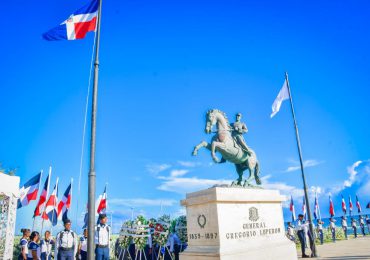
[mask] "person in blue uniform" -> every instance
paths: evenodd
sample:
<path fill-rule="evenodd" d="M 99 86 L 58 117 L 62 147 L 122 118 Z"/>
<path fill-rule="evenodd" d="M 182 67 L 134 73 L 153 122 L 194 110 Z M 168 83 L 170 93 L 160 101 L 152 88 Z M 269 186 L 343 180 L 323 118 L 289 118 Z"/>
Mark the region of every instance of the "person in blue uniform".
<path fill-rule="evenodd" d="M 30 234 L 30 230 L 28 229 L 23 228 L 22 230 L 21 228 L 22 236 L 22 237 L 19 244 L 20 248 L 20 253 L 18 257 L 18 260 L 25 260 L 27 259 L 28 251 L 28 245 Z"/>
<path fill-rule="evenodd" d="M 67 220 L 64 220 L 64 230 L 63 230 L 57 234 L 55 244 L 56 244 L 55 249 L 55 259 L 62 260 L 74 260 L 78 249 L 78 241 L 77 243 L 78 238 L 77 234 L 71 230 L 71 222 L 69 219 L 65 219 Z"/>
<path fill-rule="evenodd" d="M 302 257 L 303 258 L 309 258 L 309 254 L 308 256 L 305 251 L 306 247 L 306 242 L 305 229 L 306 229 L 308 225 L 307 221 L 305 224 L 303 218 L 304 218 L 303 214 L 300 214 L 299 213 L 297 222 L 295 226 L 296 226 L 297 235 L 299 239 L 301 245 Z M 313 240 L 312 235 L 309 231 L 308 233 L 308 236 L 310 240 L 311 250 L 312 248 L 312 244 L 311 240 Z"/>
<path fill-rule="evenodd" d="M 107 223 L 108 220 L 106 214 L 100 214 L 99 217 L 99 224 L 96 226 L 95 231 L 95 259 L 98 260 L 109 260 L 110 258 L 109 253 L 110 255 L 110 243 L 111 233 L 110 235 L 111 229 Z"/>
<path fill-rule="evenodd" d="M 83 234 L 80 238 L 79 243 L 79 251 L 80 259 L 83 260 L 87 260 L 87 246 L 88 232 L 86 228 L 85 228 L 83 232 Z"/>
<path fill-rule="evenodd" d="M 50 231 L 46 231 L 44 234 L 44 239 L 40 241 L 41 251 L 41 260 L 51 260 L 52 258 L 52 246 L 55 244 L 53 239 L 51 237 Z"/>
<path fill-rule="evenodd" d="M 41 256 L 41 254 L 40 245 L 38 244 L 40 237 L 38 232 L 34 231 L 33 231 L 30 236 L 30 241 L 28 244 L 28 252 L 27 259 L 30 260 L 40 260 Z"/>

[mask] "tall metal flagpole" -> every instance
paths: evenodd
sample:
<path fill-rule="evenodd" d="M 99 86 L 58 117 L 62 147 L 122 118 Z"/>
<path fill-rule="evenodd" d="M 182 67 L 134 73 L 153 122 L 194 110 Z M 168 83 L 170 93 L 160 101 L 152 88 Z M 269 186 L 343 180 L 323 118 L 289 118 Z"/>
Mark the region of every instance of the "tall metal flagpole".
<path fill-rule="evenodd" d="M 90 153 L 90 168 L 88 178 L 88 237 L 88 241 L 87 260 L 94 260 L 94 242 L 95 220 L 95 183 L 96 179 L 95 166 L 95 156 L 96 134 L 96 126 L 97 104 L 98 78 L 99 66 L 99 58 L 100 36 L 101 12 L 102 0 L 98 0 L 99 4 L 97 21 L 96 36 L 95 63 L 94 61 L 94 79 L 92 100 L 91 123 L 91 130 Z"/>
<path fill-rule="evenodd" d="M 304 192 L 306 203 L 307 212 L 309 224 L 309 229 L 312 236 L 314 235 L 314 231 L 311 213 L 306 182 L 304 171 L 303 161 L 302 157 L 300 141 L 298 130 L 298 127 L 296 121 L 292 98 L 289 81 L 288 78 L 288 74 L 286 71 L 285 76 L 288 90 L 290 101 L 292 114 L 293 116 L 295 130 L 296 136 L 297 146 L 299 154 L 300 163 L 302 176 Z M 317 257 L 317 252 L 314 238 L 313 239 L 312 257 Z"/>

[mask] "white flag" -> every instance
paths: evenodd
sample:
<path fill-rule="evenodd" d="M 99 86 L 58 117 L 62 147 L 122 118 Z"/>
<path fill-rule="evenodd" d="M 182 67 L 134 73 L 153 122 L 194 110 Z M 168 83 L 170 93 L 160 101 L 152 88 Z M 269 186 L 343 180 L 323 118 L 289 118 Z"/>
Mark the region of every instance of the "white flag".
<path fill-rule="evenodd" d="M 283 85 L 278 95 L 272 105 L 272 113 L 270 117 L 272 118 L 280 109 L 281 105 L 284 100 L 289 99 L 289 94 L 287 85 L 287 81 L 285 80 Z"/>

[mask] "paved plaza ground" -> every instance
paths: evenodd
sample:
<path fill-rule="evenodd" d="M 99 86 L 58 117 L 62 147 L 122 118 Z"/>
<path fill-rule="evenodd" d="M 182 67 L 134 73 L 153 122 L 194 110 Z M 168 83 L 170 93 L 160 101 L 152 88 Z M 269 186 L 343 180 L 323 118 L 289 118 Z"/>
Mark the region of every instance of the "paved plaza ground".
<path fill-rule="evenodd" d="M 363 260 L 367 259 L 370 260 L 370 235 L 365 237 L 361 237 L 353 239 L 338 241 L 335 243 L 326 243 L 323 245 L 318 245 L 317 247 L 320 257 L 316 258 L 322 260 Z M 300 260 L 301 252 L 298 248 L 298 254 Z M 308 249 L 306 253 L 310 252 Z"/>

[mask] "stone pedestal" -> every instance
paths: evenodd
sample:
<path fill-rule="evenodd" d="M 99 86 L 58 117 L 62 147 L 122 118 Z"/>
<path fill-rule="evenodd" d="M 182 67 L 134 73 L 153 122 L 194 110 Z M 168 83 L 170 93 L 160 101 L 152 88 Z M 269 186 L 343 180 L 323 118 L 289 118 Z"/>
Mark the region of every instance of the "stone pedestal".
<path fill-rule="evenodd" d="M 227 260 L 249 259 L 254 260 L 296 260 L 297 256 L 295 244 L 285 236 L 285 232 L 282 209 L 282 202 L 286 200 L 277 190 L 273 190 L 219 187 L 212 188 L 192 193 L 186 195 L 186 199 L 181 201 L 181 205 L 186 206 L 187 216 L 188 247 L 180 256 L 180 260 L 214 260 L 218 259 Z"/>

